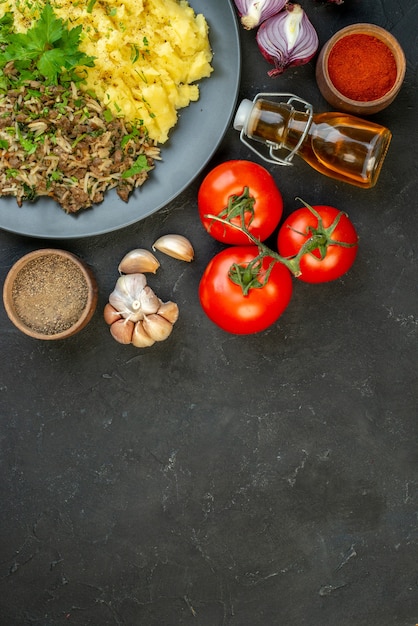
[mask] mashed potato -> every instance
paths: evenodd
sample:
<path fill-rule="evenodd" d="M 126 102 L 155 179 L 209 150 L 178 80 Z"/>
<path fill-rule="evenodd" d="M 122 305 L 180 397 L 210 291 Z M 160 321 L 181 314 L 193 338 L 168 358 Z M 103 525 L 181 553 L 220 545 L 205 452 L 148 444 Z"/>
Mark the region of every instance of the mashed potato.
<path fill-rule="evenodd" d="M 210 76 L 212 56 L 208 35 L 208 26 L 203 14 L 196 15 L 186 0 L 98 0 L 50 0 L 56 14 L 68 22 L 71 28 L 81 23 L 83 27 L 81 50 L 95 59 L 95 66 L 87 69 L 86 89 L 93 91 L 102 103 L 116 114 L 122 114 L 128 119 L 144 125 L 152 139 L 161 144 L 167 141 L 170 129 L 177 123 L 178 110 L 199 99 L 199 88 L 196 82 Z M 0 15 L 12 10 L 19 29 L 27 29 L 31 24 L 33 17 L 33 6 L 40 3 L 6 0 L 0 7 Z"/>

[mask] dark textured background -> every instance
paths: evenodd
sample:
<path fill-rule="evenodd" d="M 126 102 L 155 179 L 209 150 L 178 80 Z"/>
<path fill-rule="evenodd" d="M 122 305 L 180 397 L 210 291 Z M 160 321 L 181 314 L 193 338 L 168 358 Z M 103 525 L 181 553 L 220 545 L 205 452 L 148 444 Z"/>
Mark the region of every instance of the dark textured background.
<path fill-rule="evenodd" d="M 296 195 L 313 204 L 331 204 L 348 212 L 362 238 L 358 258 L 350 273 L 335 283 L 313 286 L 296 282 L 292 302 L 277 324 L 259 335 L 243 337 L 223 333 L 205 317 L 198 303 L 197 288 L 204 267 L 221 246 L 204 233 L 197 215 L 196 196 L 204 171 L 177 200 L 144 221 L 115 233 L 76 241 L 41 241 L 0 231 L 0 270 L 2 281 L 14 260 L 32 249 L 52 245 L 73 251 L 93 266 L 100 289 L 98 310 L 86 330 L 64 342 L 37 342 L 17 332 L 1 307 L 0 438 L 0 625 L 5 626 L 412 626 L 418 623 L 418 562 L 417 363 L 418 349 L 417 284 L 418 190 L 417 151 L 418 64 L 418 3 L 405 0 L 347 0 L 340 6 L 307 0 L 301 2 L 318 31 L 321 45 L 338 29 L 353 22 L 373 22 L 395 33 L 407 55 L 406 83 L 394 104 L 372 118 L 393 130 L 393 140 L 376 188 L 364 191 L 319 175 L 297 158 L 293 168 L 269 167 L 283 192 L 286 215 L 297 208 Z M 189 265 L 164 257 L 159 272 L 149 280 L 160 297 L 177 301 L 182 313 L 169 340 L 144 351 L 114 343 L 101 313 L 116 280 L 119 260 L 133 247 L 150 247 L 158 235 L 177 231 L 192 239 L 197 259 Z M 243 63 L 240 97 L 252 97 L 260 91 L 290 91 L 312 102 L 317 111 L 330 110 L 315 87 L 314 61 L 272 80 L 256 46 L 254 33 L 240 31 Z M 230 158 L 254 158 L 231 128 L 208 167 Z"/>

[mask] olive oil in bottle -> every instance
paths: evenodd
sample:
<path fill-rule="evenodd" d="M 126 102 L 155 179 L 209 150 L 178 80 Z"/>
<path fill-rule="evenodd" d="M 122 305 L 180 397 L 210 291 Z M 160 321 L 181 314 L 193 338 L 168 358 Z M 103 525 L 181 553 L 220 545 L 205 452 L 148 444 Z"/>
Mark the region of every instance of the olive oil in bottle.
<path fill-rule="evenodd" d="M 289 166 L 294 155 L 297 154 L 316 170 L 332 178 L 364 188 L 372 188 L 376 183 L 393 134 L 388 129 L 372 122 L 343 113 L 331 112 L 315 114 L 309 104 L 292 95 L 287 102 L 274 102 L 258 96 L 254 101 L 243 100 L 238 108 L 234 122 L 234 128 L 241 131 L 241 137 L 246 144 L 264 159 L 264 155 L 253 148 L 243 137 L 260 142 L 269 147 L 270 155 L 266 160 Z M 305 104 L 305 111 L 298 110 L 293 105 L 294 101 Z M 280 156 L 283 151 L 288 155 L 284 158 Z"/>

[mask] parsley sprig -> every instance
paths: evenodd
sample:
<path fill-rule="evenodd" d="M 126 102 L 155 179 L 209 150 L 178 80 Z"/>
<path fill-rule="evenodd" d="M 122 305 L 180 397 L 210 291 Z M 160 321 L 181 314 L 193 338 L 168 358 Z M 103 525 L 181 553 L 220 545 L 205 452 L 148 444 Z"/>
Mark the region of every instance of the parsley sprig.
<path fill-rule="evenodd" d="M 47 84 L 56 84 L 60 82 L 73 81 L 78 82 L 82 79 L 75 71 L 81 66 L 93 67 L 95 58 L 82 53 L 79 49 L 82 25 L 69 29 L 68 23 L 55 15 L 50 3 L 47 2 L 34 25 L 24 33 L 13 32 L 13 16 L 7 12 L 0 20 L 0 45 L 2 49 L 0 53 L 0 71 L 11 61 L 20 76 L 18 81 L 35 80 L 41 79 Z"/>
<path fill-rule="evenodd" d="M 141 153 L 137 158 L 131 167 L 122 173 L 122 177 L 123 179 L 127 178 L 132 177 L 144 171 L 148 171 L 152 168 L 148 164 L 146 155 Z"/>

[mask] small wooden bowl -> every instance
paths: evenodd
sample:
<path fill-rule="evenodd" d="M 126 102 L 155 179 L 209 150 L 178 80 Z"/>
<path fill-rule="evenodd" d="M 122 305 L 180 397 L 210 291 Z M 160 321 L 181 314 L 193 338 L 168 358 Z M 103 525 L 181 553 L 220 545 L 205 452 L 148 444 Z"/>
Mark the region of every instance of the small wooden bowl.
<path fill-rule="evenodd" d="M 98 291 L 96 281 L 92 272 L 81 260 L 71 253 L 63 250 L 48 248 L 34 251 L 20 258 L 7 273 L 3 288 L 3 300 L 8 317 L 20 331 L 33 338 L 44 340 L 56 340 L 68 338 L 78 332 L 87 325 L 95 311 L 98 298 Z"/>
<path fill-rule="evenodd" d="M 316 79 L 319 89 L 325 100 L 337 110 L 352 113 L 359 116 L 373 114 L 382 110 L 392 103 L 401 88 L 404 79 L 406 68 L 406 62 L 404 53 L 400 45 L 394 36 L 386 30 L 374 24 L 358 23 L 346 27 L 340 30 L 331 37 L 321 50 L 316 65 Z M 376 38 L 385 44 L 393 54 L 397 69 L 397 76 L 391 88 L 380 98 L 367 101 L 354 100 L 346 96 L 338 90 L 332 82 L 329 72 L 329 56 L 336 43 L 343 38 L 354 34 L 365 34 Z M 353 75 L 349 78 L 353 81 Z"/>

